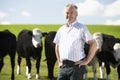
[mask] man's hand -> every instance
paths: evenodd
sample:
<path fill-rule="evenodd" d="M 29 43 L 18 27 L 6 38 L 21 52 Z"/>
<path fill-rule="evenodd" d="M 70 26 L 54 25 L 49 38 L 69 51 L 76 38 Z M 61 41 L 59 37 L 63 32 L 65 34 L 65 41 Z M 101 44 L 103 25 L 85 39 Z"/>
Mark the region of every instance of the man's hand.
<path fill-rule="evenodd" d="M 82 60 L 75 62 L 75 65 L 79 65 L 80 68 L 82 65 L 87 65 L 88 63 L 89 62 L 85 59 L 83 60 Z"/>
<path fill-rule="evenodd" d="M 62 65 L 62 62 L 59 62 L 58 65 L 59 69 Z"/>

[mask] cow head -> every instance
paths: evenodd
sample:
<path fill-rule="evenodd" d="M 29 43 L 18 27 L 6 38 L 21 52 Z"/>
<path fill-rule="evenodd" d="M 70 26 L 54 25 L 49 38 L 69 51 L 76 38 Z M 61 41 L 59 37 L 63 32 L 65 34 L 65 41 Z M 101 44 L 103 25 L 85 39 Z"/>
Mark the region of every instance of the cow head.
<path fill-rule="evenodd" d="M 115 43 L 114 47 L 113 45 L 114 52 L 114 56 L 116 60 L 116 61 L 120 61 L 120 43 Z"/>
<path fill-rule="evenodd" d="M 95 39 L 97 43 L 97 47 L 100 52 L 102 48 L 103 39 L 102 34 L 99 32 L 97 32 L 93 34 L 93 38 Z"/>
<path fill-rule="evenodd" d="M 40 29 L 36 28 L 32 30 L 32 34 L 33 34 L 32 38 L 32 42 L 35 48 L 37 48 L 41 46 L 42 46 L 42 41 L 41 43 L 42 35 L 42 31 L 41 33 Z"/>

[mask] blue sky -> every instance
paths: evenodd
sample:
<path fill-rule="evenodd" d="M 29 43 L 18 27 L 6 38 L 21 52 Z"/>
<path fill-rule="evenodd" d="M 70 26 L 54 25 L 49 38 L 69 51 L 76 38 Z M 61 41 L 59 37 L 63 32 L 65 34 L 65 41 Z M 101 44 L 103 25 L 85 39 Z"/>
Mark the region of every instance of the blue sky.
<path fill-rule="evenodd" d="M 77 5 L 78 7 L 79 16 L 78 17 L 78 21 L 82 23 L 89 24 L 105 24 L 120 25 L 120 0 L 0 0 L 0 24 L 63 24 L 65 23 L 64 8 L 68 3 L 73 3 Z"/>

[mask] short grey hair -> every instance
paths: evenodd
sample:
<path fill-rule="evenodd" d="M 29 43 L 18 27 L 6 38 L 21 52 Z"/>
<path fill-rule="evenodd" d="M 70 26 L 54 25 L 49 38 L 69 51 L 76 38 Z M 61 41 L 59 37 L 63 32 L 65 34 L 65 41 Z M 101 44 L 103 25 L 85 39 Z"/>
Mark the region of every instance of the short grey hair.
<path fill-rule="evenodd" d="M 76 9 L 76 11 L 78 7 L 74 4 L 67 4 L 66 7 L 72 7 Z"/>

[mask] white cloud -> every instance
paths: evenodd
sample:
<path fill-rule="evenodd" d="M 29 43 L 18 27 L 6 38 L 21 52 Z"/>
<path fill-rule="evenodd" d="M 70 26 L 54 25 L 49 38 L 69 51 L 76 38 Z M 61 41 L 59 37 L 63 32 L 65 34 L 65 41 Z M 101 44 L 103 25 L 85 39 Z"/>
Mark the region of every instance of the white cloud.
<path fill-rule="evenodd" d="M 22 11 L 21 15 L 22 13 L 22 16 L 25 16 L 28 17 L 32 15 L 30 13 L 26 11 Z"/>
<path fill-rule="evenodd" d="M 79 16 L 105 16 L 109 17 L 120 16 L 120 8 L 119 10 L 120 6 L 120 0 L 117 0 L 112 3 L 108 5 L 104 5 L 97 0 L 86 0 L 82 3 L 78 3 L 76 4 L 78 7 Z"/>
<path fill-rule="evenodd" d="M 120 16 L 120 0 L 116 0 L 115 2 L 106 6 L 104 11 L 104 15 L 107 16 Z"/>
<path fill-rule="evenodd" d="M 0 24 L 5 25 L 12 24 L 8 21 L 4 21 L 0 22 Z"/>
<path fill-rule="evenodd" d="M 104 5 L 100 4 L 97 0 L 86 0 L 85 2 L 76 4 L 78 7 L 79 16 L 90 16 L 101 15 L 103 13 L 104 9 Z"/>
<path fill-rule="evenodd" d="M 105 25 L 120 25 L 120 20 L 106 20 Z"/>
<path fill-rule="evenodd" d="M 8 13 L 4 12 L 0 12 L 0 17 L 1 19 L 5 17 L 8 17 L 10 15 Z"/>

